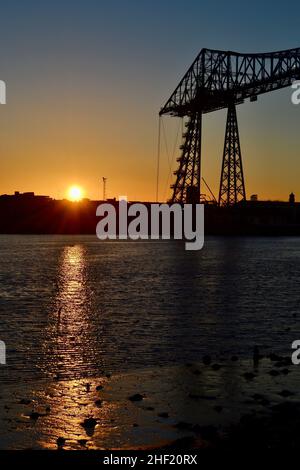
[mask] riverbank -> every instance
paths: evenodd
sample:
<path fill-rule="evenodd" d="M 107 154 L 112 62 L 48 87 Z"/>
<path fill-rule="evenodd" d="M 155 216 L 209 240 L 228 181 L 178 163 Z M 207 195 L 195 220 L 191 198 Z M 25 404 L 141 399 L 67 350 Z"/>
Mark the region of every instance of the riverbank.
<path fill-rule="evenodd" d="M 101 377 L 76 380 L 60 380 L 56 376 L 51 380 L 6 385 L 1 391 L 1 428 L 0 435 L 1 449 L 53 449 L 80 450 L 177 448 L 196 448 L 200 449 L 219 448 L 231 449 L 237 446 L 248 448 L 254 445 L 267 448 L 277 446 L 291 448 L 300 444 L 296 430 L 300 420 L 299 374 L 297 366 L 291 365 L 290 359 L 272 355 L 261 360 L 255 368 L 251 360 L 240 360 L 237 356 L 215 362 L 208 357 L 198 363 L 148 369 L 112 376 L 106 370 Z"/>

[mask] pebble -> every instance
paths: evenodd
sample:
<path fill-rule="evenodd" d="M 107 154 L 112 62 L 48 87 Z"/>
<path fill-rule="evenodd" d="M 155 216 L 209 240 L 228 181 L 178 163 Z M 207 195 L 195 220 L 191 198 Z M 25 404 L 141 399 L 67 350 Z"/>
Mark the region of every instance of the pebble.
<path fill-rule="evenodd" d="M 97 424 L 97 420 L 91 417 L 92 418 L 89 418 L 85 419 L 83 423 L 80 425 L 86 429 L 93 429 L 95 428 Z"/>
<path fill-rule="evenodd" d="M 138 402 L 143 400 L 144 399 L 143 395 L 142 395 L 138 393 L 133 395 L 127 398 L 129 399 L 129 400 L 133 402 Z"/>
<path fill-rule="evenodd" d="M 223 408 L 222 406 L 218 405 L 217 405 L 213 407 L 214 410 L 219 413 L 222 412 Z"/>
<path fill-rule="evenodd" d="M 288 390 L 282 390 L 282 391 L 278 393 L 281 396 L 285 398 L 289 397 L 293 395 L 294 395 L 294 393 Z"/>
<path fill-rule="evenodd" d="M 31 419 L 35 421 L 40 417 L 43 416 L 43 415 L 37 412 L 34 412 L 34 411 L 29 415 L 30 419 Z"/>
<path fill-rule="evenodd" d="M 209 355 L 205 355 L 203 358 L 203 364 L 206 365 L 210 365 L 211 363 L 211 357 Z"/>
<path fill-rule="evenodd" d="M 161 412 L 163 413 L 158 413 L 158 417 L 164 418 L 168 418 L 169 416 L 168 412 Z"/>
<path fill-rule="evenodd" d="M 254 374 L 250 372 L 245 372 L 243 375 L 246 380 L 253 380 L 255 378 L 255 374 Z"/>
<path fill-rule="evenodd" d="M 257 401 L 263 400 L 265 398 L 264 395 L 258 393 L 254 393 L 256 394 L 252 395 L 252 398 Z"/>
<path fill-rule="evenodd" d="M 61 437 L 60 437 L 57 439 L 57 443 L 58 447 L 62 447 L 64 446 L 66 441 L 65 438 Z"/>
<path fill-rule="evenodd" d="M 203 400 L 216 400 L 217 398 L 216 396 L 210 395 L 200 395 L 199 398 Z"/>
<path fill-rule="evenodd" d="M 78 443 L 82 446 L 85 446 L 88 441 L 85 439 L 81 439 L 79 441 L 78 439 Z"/>
<path fill-rule="evenodd" d="M 18 402 L 20 403 L 18 404 L 27 405 L 31 404 L 31 400 L 29 399 L 22 399 Z"/>

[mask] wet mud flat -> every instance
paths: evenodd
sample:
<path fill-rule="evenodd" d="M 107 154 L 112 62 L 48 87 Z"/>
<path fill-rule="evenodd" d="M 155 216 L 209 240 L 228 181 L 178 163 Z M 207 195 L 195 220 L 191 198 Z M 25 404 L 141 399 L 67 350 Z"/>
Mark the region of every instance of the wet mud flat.
<path fill-rule="evenodd" d="M 0 449 L 61 449 L 98 450 L 176 448 L 219 449 L 252 448 L 297 448 L 300 444 L 300 368 L 291 364 L 290 358 L 270 354 L 253 364 L 253 359 L 245 360 L 235 356 L 217 360 L 206 356 L 196 363 L 183 364 L 178 366 L 144 369 L 124 374 L 111 374 L 107 370 L 99 377 L 71 380 L 63 380 L 55 376 L 46 380 L 13 384 L 2 384 L 0 395 Z"/>

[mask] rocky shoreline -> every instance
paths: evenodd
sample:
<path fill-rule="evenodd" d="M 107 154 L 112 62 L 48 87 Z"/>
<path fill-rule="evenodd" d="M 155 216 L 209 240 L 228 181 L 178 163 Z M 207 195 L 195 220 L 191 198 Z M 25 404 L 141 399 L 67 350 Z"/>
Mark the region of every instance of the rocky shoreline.
<path fill-rule="evenodd" d="M 298 426 L 300 422 L 299 372 L 297 366 L 292 365 L 290 358 L 270 354 L 264 357 L 241 359 L 236 356 L 219 360 L 206 356 L 196 363 L 142 370 L 125 374 L 112 374 L 105 372 L 102 377 L 73 380 L 61 380 L 55 377 L 33 383 L 8 384 L 2 388 L 0 400 L 0 449 L 40 449 L 89 450 L 189 448 L 208 449 L 261 448 L 297 448 L 299 444 Z"/>

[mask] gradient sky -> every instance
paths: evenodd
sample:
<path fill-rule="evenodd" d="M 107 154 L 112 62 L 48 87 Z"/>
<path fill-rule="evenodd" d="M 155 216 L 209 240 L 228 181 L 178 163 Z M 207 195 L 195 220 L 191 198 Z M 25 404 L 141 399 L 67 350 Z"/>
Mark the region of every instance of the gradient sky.
<path fill-rule="evenodd" d="M 295 2 L 257 1 L 246 2 L 230 1 L 122 0 L 12 0 L 1 3 L 0 20 L 0 78 L 7 83 L 7 105 L 0 105 L 0 193 L 32 191 L 58 198 L 64 197 L 70 184 L 80 184 L 88 198 L 99 198 L 102 194 L 101 176 L 108 177 L 107 192 L 109 197 L 126 194 L 130 200 L 153 200 L 155 196 L 158 112 L 202 47 L 249 52 L 261 52 L 285 49 L 300 46 L 299 20 L 300 4 Z M 300 107 L 290 104 L 291 89 L 286 89 L 260 97 L 256 103 L 247 103 L 238 107 L 239 125 L 247 194 L 257 193 L 261 199 L 287 198 L 292 190 L 300 200 Z M 221 111 L 204 117 L 202 173 L 214 192 L 218 193 L 226 113 Z M 163 146 L 159 199 L 170 196 L 168 188 L 168 156 Z M 164 126 L 169 148 L 173 148 L 178 119 L 164 117 Z"/>

